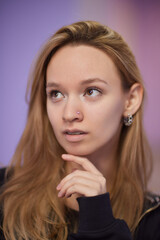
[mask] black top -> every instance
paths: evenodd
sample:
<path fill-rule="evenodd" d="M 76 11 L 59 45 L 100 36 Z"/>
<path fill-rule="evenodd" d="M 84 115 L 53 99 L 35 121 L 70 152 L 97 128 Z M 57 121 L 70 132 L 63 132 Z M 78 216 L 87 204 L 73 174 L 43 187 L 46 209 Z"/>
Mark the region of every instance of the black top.
<path fill-rule="evenodd" d="M 145 211 L 142 216 L 136 230 L 133 239 L 129 229 L 127 225 L 124 220 L 116 219 L 113 216 L 110 202 L 109 193 L 104 194 L 92 197 L 81 197 L 77 198 L 79 206 L 79 225 L 77 233 L 70 233 L 67 240 L 92 240 L 90 239 L 99 240 L 132 240 L 130 239 L 139 240 L 160 240 L 160 197 L 156 196 L 157 197 L 150 196 L 145 202 Z M 3 185 L 4 181 L 4 175 L 5 169 L 0 169 L 0 185 Z M 5 240 L 2 230 L 0 233 L 0 240 Z M 0 220 L 2 226 L 3 216 L 1 213 Z"/>

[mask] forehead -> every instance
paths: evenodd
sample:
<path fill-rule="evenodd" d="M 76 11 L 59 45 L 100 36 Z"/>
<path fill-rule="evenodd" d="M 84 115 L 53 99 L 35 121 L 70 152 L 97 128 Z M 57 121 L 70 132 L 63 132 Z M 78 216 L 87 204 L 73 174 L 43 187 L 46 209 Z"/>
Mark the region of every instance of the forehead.
<path fill-rule="evenodd" d="M 55 53 L 51 59 L 47 68 L 46 76 L 47 82 L 54 81 L 52 80 L 60 82 L 64 81 L 68 83 L 74 79 L 78 84 L 79 79 L 80 80 L 92 78 L 99 78 L 104 79 L 108 82 L 120 81 L 120 77 L 117 68 L 114 63 L 112 59 L 103 51 L 92 46 L 84 45 L 66 45 L 60 49 Z"/>

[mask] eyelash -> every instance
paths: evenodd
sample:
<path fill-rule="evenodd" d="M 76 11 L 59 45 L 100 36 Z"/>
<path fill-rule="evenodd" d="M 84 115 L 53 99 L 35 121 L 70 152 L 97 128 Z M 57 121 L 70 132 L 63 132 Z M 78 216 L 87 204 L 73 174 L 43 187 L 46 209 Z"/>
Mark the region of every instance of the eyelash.
<path fill-rule="evenodd" d="M 61 93 L 61 92 L 55 89 L 56 90 L 52 90 L 48 92 L 47 93 L 48 97 L 52 99 L 53 98 L 53 94 L 57 93 Z M 98 91 L 101 95 L 102 93 L 102 92 L 99 88 L 95 87 L 90 87 L 85 90 L 85 94 L 88 92 L 86 91 L 94 90 Z M 55 99 L 56 99 L 56 98 L 55 97 Z"/>

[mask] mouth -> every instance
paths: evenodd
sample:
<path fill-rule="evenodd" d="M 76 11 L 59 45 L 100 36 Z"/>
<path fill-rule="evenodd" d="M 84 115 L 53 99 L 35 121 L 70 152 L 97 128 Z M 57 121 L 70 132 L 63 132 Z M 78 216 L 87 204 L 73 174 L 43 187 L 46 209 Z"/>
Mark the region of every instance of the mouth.
<path fill-rule="evenodd" d="M 67 141 L 72 142 L 77 142 L 83 140 L 88 133 L 86 132 L 84 132 L 80 130 L 67 130 L 63 132 Z"/>
<path fill-rule="evenodd" d="M 65 132 L 65 134 L 72 135 L 81 135 L 86 133 L 83 132 Z"/>

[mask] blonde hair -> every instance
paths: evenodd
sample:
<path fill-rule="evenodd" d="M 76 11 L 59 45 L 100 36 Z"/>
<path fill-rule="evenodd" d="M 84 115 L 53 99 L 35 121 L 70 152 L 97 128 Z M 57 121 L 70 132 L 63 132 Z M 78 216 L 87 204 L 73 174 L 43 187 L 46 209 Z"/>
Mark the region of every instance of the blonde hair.
<path fill-rule="evenodd" d="M 128 46 L 120 35 L 108 27 L 93 21 L 82 21 L 63 27 L 54 34 L 46 43 L 38 57 L 28 86 L 29 98 L 29 106 L 27 122 L 22 136 L 17 147 L 11 163 L 6 174 L 7 179 L 6 184 L 2 187 L 1 202 L 3 203 L 4 215 L 3 229 L 6 239 L 10 240 L 23 239 L 29 240 L 30 239 L 42 240 L 47 239 L 67 239 L 68 231 L 68 221 L 66 215 L 66 209 L 62 202 L 57 198 L 56 186 L 65 174 L 62 170 L 63 168 L 63 162 L 60 155 L 65 152 L 57 141 L 47 116 L 46 105 L 45 80 L 46 70 L 51 58 L 58 49 L 68 44 L 86 44 L 102 50 L 112 58 L 119 72 L 124 90 L 128 90 L 134 83 L 138 82 L 143 86 L 142 79 L 134 57 Z M 146 168 L 146 162 L 149 150 L 142 126 L 142 106 L 134 116 L 134 121 L 131 127 L 127 127 L 123 126 L 120 138 L 119 148 L 117 153 L 118 159 L 117 173 L 110 195 L 113 212 L 115 217 L 125 219 L 132 232 L 134 229 L 142 211 L 144 195 L 146 188 L 147 173 Z"/>

